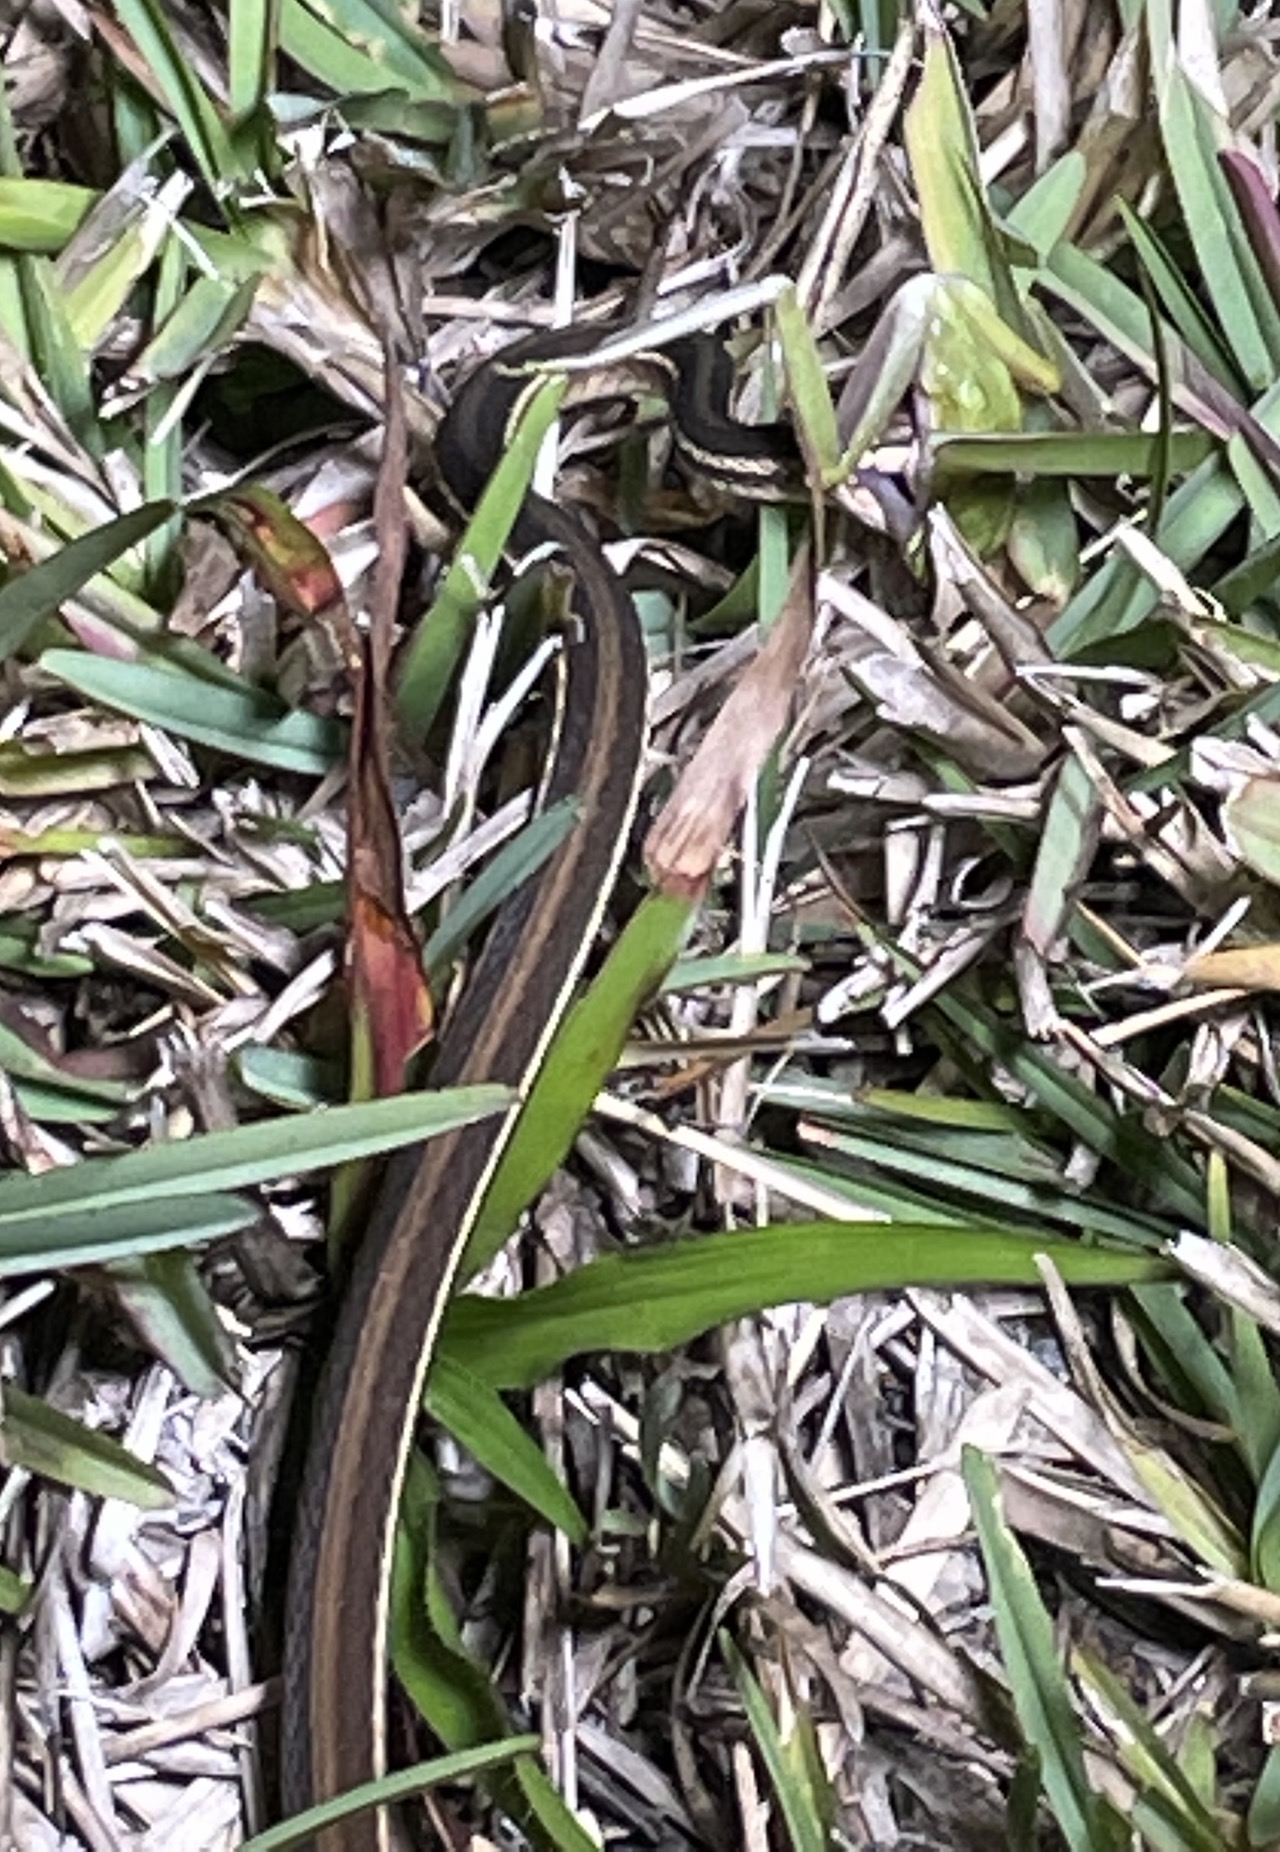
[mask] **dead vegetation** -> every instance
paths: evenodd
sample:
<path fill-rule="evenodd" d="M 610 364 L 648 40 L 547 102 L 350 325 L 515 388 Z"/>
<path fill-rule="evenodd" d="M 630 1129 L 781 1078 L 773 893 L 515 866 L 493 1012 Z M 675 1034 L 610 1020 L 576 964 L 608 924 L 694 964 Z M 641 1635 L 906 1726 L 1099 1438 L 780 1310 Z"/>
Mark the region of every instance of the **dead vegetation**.
<path fill-rule="evenodd" d="M 558 492 L 586 507 L 640 603 L 652 660 L 649 878 L 698 912 L 681 961 L 642 1010 L 568 1168 L 450 1316 L 431 1408 L 441 1424 L 433 1525 L 415 1544 L 461 1624 L 433 1733 L 453 1751 L 531 1729 L 578 1826 L 505 1820 L 510 1844 L 738 1848 L 1132 1846 L 1179 1852 L 1280 1845 L 1272 1643 L 1280 1620 L 1276 981 L 1280 863 L 1280 222 L 1275 205 L 1280 29 L 1268 9 L 1160 1 L 948 12 L 571 0 L 547 13 L 465 7 L 420 22 L 390 0 L 212 6 L 50 0 L 5 10 L 8 115 L 0 124 L 0 841 L 0 1264 L 4 1277 L 3 1838 L 19 1849 L 234 1847 L 272 1819 L 273 1632 L 281 1593 L 269 1518 L 327 1218 L 351 1200 L 353 1162 L 423 1135 L 432 1103 L 378 1100 L 447 1003 L 465 941 L 545 840 L 518 709 L 430 479 L 431 437 L 456 380 L 512 334 L 576 319 L 641 330 L 674 314 L 727 336 L 744 420 L 791 419 L 809 486 L 793 506 L 725 507 L 680 473 L 660 406 L 564 419 Z M 375 510 L 389 348 L 403 385 L 409 489 Z M 426 1799 L 442 1843 L 489 1844 L 501 1810 L 469 1784 Z M 395 654 L 367 647 L 369 613 L 392 579 Z M 466 645 L 456 673 L 433 652 L 450 622 Z"/>

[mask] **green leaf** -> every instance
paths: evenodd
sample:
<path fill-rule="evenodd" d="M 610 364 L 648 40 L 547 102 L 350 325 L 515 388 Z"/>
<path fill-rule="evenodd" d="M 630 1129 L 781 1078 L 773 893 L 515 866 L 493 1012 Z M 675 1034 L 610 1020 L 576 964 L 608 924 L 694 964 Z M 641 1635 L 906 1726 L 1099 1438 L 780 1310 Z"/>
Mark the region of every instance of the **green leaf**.
<path fill-rule="evenodd" d="M 964 78 L 948 35 L 935 27 L 926 30 L 921 78 L 904 120 L 904 140 L 920 203 L 921 226 L 931 266 L 936 275 L 968 278 L 994 299 L 997 281 L 991 265 L 990 228 L 979 169 L 978 142 Z"/>
<path fill-rule="evenodd" d="M 1225 122 L 1215 126 L 1206 99 L 1173 60 L 1162 68 L 1158 63 L 1153 71 L 1160 102 L 1160 125 L 1165 154 L 1182 209 L 1184 226 L 1195 250 L 1202 279 L 1239 368 L 1257 392 L 1273 382 L 1280 363 L 1280 323 L 1244 231 L 1231 191 L 1217 161 L 1218 136 L 1227 134 Z"/>
<path fill-rule="evenodd" d="M 344 0 L 338 17 L 334 18 L 329 7 L 300 0 L 282 0 L 280 15 L 280 47 L 305 70 L 344 95 L 379 94 L 392 88 L 405 90 L 411 99 L 447 101 L 458 96 L 459 85 L 450 67 L 413 27 L 407 15 L 395 7 L 378 5 L 375 0 Z"/>
<path fill-rule="evenodd" d="M 502 1302 L 463 1295 L 448 1308 L 440 1350 L 497 1389 L 529 1388 L 577 1354 L 594 1351 L 661 1353 L 727 1321 L 776 1305 L 802 1301 L 823 1304 L 847 1294 L 923 1285 L 1038 1285 L 1037 1255 L 1048 1256 L 1070 1284 L 1112 1286 L 1167 1277 L 1171 1267 L 1159 1256 L 1126 1254 L 1053 1239 L 1038 1241 L 994 1229 L 912 1224 L 793 1223 L 672 1243 L 666 1247 L 599 1258 L 554 1284 Z"/>
<path fill-rule="evenodd" d="M 763 979 L 786 975 L 802 975 L 810 969 L 810 960 L 794 954 L 770 952 L 749 955 L 731 951 L 721 956 L 700 956 L 676 960 L 660 987 L 661 995 L 673 995 L 719 986 L 755 985 Z"/>
<path fill-rule="evenodd" d="M 999 1019 L 976 1003 L 974 987 L 961 980 L 937 995 L 930 1007 L 958 1031 L 964 1052 L 975 1051 L 1006 1068 L 1044 1110 L 1048 1111 L 1098 1155 L 1111 1159 L 1128 1177 L 1141 1180 L 1151 1199 L 1163 1210 L 1196 1224 L 1201 1220 L 1202 1201 L 1194 1167 L 1163 1140 L 1157 1139 L 1132 1117 L 1122 1114 L 1013 1025 Z"/>
<path fill-rule="evenodd" d="M 91 579 L 174 515 L 175 503 L 164 502 L 140 507 L 73 540 L 30 569 L 14 573 L 0 590 L 0 658 L 7 658 L 18 652 L 39 623 L 55 614 L 64 601 L 77 595 Z M 63 651 L 50 654 L 71 656 L 75 652 Z"/>
<path fill-rule="evenodd" d="M 318 1832 L 379 1806 L 407 1799 L 432 1787 L 451 1783 L 503 1767 L 514 1759 L 537 1751 L 540 1742 L 536 1736 L 513 1736 L 491 1744 L 485 1744 L 430 1759 L 356 1787 L 338 1798 L 313 1807 L 242 1842 L 241 1852 L 289 1852 L 290 1848 L 309 1845 Z"/>
<path fill-rule="evenodd" d="M 407 645 L 396 698 L 400 722 L 406 739 L 423 739 L 443 701 L 470 636 L 475 617 L 488 597 L 489 588 L 530 485 L 542 443 L 555 421 L 568 384 L 564 376 L 548 378 L 531 392 L 491 479 L 459 543 L 455 556 L 435 599 Z"/>
<path fill-rule="evenodd" d="M 1254 1579 L 1273 1592 L 1280 1591 L 1280 1449 L 1270 1459 L 1259 1483 L 1253 1516 L 1250 1544 L 1250 1568 Z"/>
<path fill-rule="evenodd" d="M 235 689 L 205 681 L 182 670 L 139 661 L 128 662 L 67 649 L 51 649 L 42 654 L 39 667 L 90 699 L 171 733 L 225 753 L 232 758 L 315 776 L 325 776 L 341 759 L 346 731 L 335 723 L 301 711 L 287 709 L 271 697 L 247 686 Z"/>
<path fill-rule="evenodd" d="M 1222 1852 L 1221 1827 L 1189 1779 L 1178 1756 L 1172 1752 L 1118 1677 L 1099 1658 L 1076 1649 L 1072 1656 L 1073 1668 L 1082 1685 L 1092 1690 L 1099 1708 L 1110 1711 L 1114 1719 L 1110 1732 L 1117 1744 L 1120 1762 L 1134 1779 L 1146 1804 L 1158 1799 L 1177 1825 L 1177 1841 L 1165 1840 L 1191 1852 Z"/>
<path fill-rule="evenodd" d="M 110 1437 L 94 1431 L 36 1397 L 6 1383 L 0 1386 L 0 1457 L 9 1467 L 22 1467 L 49 1480 L 101 1497 L 119 1499 L 145 1510 L 157 1510 L 173 1505 L 176 1496 L 166 1477 Z"/>
<path fill-rule="evenodd" d="M 1060 478 L 1096 477 L 1112 481 L 1121 476 L 1151 477 L 1163 460 L 1159 436 L 1133 432 L 1054 432 L 1011 430 L 961 435 L 942 430 L 929 441 L 936 482 L 943 488 L 960 475 L 1007 474 Z M 1185 475 L 1221 448 L 1210 434 L 1200 431 L 1175 432 L 1167 448 L 1176 472 Z"/>
<path fill-rule="evenodd" d="M 275 87 L 280 0 L 232 0 L 228 21 L 228 100 L 232 117 L 242 123 L 258 113 Z"/>
<path fill-rule="evenodd" d="M 0 1068 L 12 1078 L 40 1083 L 48 1088 L 57 1089 L 82 1102 L 106 1105 L 116 1110 L 137 1098 L 137 1086 L 128 1082 L 77 1076 L 57 1066 L 6 1025 L 0 1021 Z"/>
<path fill-rule="evenodd" d="M 1058 770 L 1042 829 L 1024 915 L 1024 928 L 1032 946 L 1046 960 L 1055 956 L 1075 910 L 1080 891 L 1093 864 L 1102 828 L 1104 809 L 1098 787 L 1078 757 L 1068 753 Z"/>
<path fill-rule="evenodd" d="M 801 1711 L 793 1719 L 791 1742 L 784 1741 L 763 1690 L 747 1661 L 723 1630 L 718 1638 L 737 1687 L 752 1734 L 780 1806 L 792 1852 L 825 1852 L 831 1842 L 830 1821 L 832 1810 L 830 1789 L 822 1778 L 820 1760 L 814 1766 L 808 1757 L 796 1757 L 794 1748 L 808 1721 Z"/>
<path fill-rule="evenodd" d="M 243 324 L 252 308 L 258 285 L 258 275 L 237 282 L 224 276 L 197 275 L 135 362 L 132 370 L 141 380 L 183 380 L 195 367 L 206 367 L 212 357 L 223 349 Z M 268 259 L 249 248 L 248 257 L 256 258 L 262 270 L 266 270 Z"/>
<path fill-rule="evenodd" d="M 434 1486 L 432 1475 L 419 1454 L 411 1457 L 402 1503 L 393 1567 L 390 1610 L 393 1663 L 397 1679 L 439 1739 L 452 1749 L 461 1749 L 486 1736 L 496 1736 L 508 1727 L 505 1708 L 487 1673 L 464 1651 L 453 1614 L 432 1563 Z M 501 1806 L 527 1828 L 541 1828 L 538 1844 L 548 1842 L 560 1852 L 598 1852 L 594 1840 L 580 1827 L 537 1759 L 521 1754 L 511 1775 L 499 1768 L 488 1785 Z"/>
<path fill-rule="evenodd" d="M 460 1442 L 483 1468 L 578 1546 L 585 1546 L 589 1533 L 586 1521 L 540 1449 L 492 1389 L 445 1355 L 434 1360 L 426 1392 L 426 1405 L 432 1416 Z"/>
<path fill-rule="evenodd" d="M 67 303 L 48 258 L 21 254 L 8 261 L 14 267 L 21 301 L 26 344 L 38 375 L 73 432 L 91 455 L 99 458 L 106 447 L 97 418 L 88 362 L 70 322 Z"/>
<path fill-rule="evenodd" d="M 500 907 L 507 897 L 541 868 L 570 834 L 582 811 L 575 798 L 566 798 L 535 816 L 525 828 L 503 845 L 471 883 L 427 941 L 423 954 L 423 962 L 431 975 L 443 973 L 486 919 Z"/>
<path fill-rule="evenodd" d="M 1167 313 L 1184 341 L 1205 367 L 1232 394 L 1239 392 L 1239 382 L 1231 359 L 1224 351 L 1210 320 L 1161 241 L 1142 218 L 1137 215 L 1122 198 L 1116 203 L 1129 236 L 1157 290 Z"/>
<path fill-rule="evenodd" d="M 285 1109 L 304 1111 L 339 1102 L 344 1096 L 343 1077 L 339 1064 L 277 1048 L 247 1043 L 236 1051 L 234 1058 L 235 1071 L 242 1084 L 256 1094 Z"/>
<path fill-rule="evenodd" d="M 785 361 L 788 390 L 805 454 L 815 481 L 832 480 L 839 468 L 841 448 L 835 412 L 817 344 L 794 290 L 788 289 L 779 297 L 774 310 Z"/>
<path fill-rule="evenodd" d="M 600 973 L 558 1029 L 489 1187 L 468 1244 L 464 1264 L 467 1276 L 482 1267 L 505 1242 L 524 1208 L 535 1199 L 567 1153 L 602 1084 L 614 1066 L 640 1005 L 656 990 L 682 944 L 693 910 L 689 902 L 655 893 L 647 895 L 610 952 Z"/>
<path fill-rule="evenodd" d="M 19 1615 L 26 1606 L 33 1591 L 34 1584 L 3 1565 L 0 1565 L 0 1614 Z"/>
<path fill-rule="evenodd" d="M 1280 1837 L 1280 1747 L 1273 1746 L 1269 1749 L 1250 1801 L 1247 1821 L 1248 1843 L 1251 1848 L 1259 1848 L 1261 1852 L 1270 1852 Z"/>
<path fill-rule="evenodd" d="M 1088 163 L 1080 151 L 1070 148 L 1040 174 L 1010 208 L 1003 220 L 1008 229 L 1031 246 L 1042 262 L 1049 252 L 1065 235 L 1073 219 L 1088 176 Z"/>
<path fill-rule="evenodd" d="M 0 1231 L 0 1278 L 114 1261 L 215 1239 L 253 1224 L 259 1211 L 248 1202 L 231 1195 L 205 1194 L 151 1203 L 137 1200 L 105 1207 L 92 1201 L 83 1207 L 70 1206 L 52 1216 L 38 1211 Z"/>
<path fill-rule="evenodd" d="M 153 1145 L 119 1156 L 96 1157 L 37 1176 L 13 1174 L 0 1176 L 0 1272 L 27 1270 L 60 1241 L 68 1217 L 75 1228 L 85 1228 L 85 1217 L 115 1215 L 117 1231 L 133 1214 L 140 1222 L 165 1213 L 161 1199 L 199 1196 L 215 1189 L 240 1187 L 353 1161 L 472 1123 L 504 1109 L 511 1098 L 506 1088 L 482 1086 L 431 1093 L 417 1093 L 319 1111 Z"/>
<path fill-rule="evenodd" d="M 113 1263 L 110 1276 L 115 1293 L 151 1352 L 167 1364 L 189 1391 L 208 1400 L 223 1392 L 233 1380 L 234 1350 L 190 1252 L 172 1251 L 130 1257 Z"/>
<path fill-rule="evenodd" d="M 1039 1756 L 1044 1793 L 1071 1852 L 1118 1852 L 1127 1842 L 1090 1782 L 1083 1751 L 1084 1733 L 1067 1678 L 1059 1662 L 1050 1621 L 1025 1558 L 999 1511 L 995 1466 L 974 1447 L 963 1448 L 962 1466 L 989 1584 L 997 1634 L 1021 1731 Z"/>
<path fill-rule="evenodd" d="M 22 177 L 0 177 L 0 247 L 54 255 L 62 249 L 96 202 L 98 195 L 91 189 L 60 181 Z"/>
<path fill-rule="evenodd" d="M 182 53 L 174 39 L 164 7 L 155 0 L 116 0 L 116 13 L 146 63 L 162 98 L 176 121 L 215 199 L 224 200 L 232 181 L 242 177 L 241 164 L 214 105 L 203 88 L 189 58 Z"/>

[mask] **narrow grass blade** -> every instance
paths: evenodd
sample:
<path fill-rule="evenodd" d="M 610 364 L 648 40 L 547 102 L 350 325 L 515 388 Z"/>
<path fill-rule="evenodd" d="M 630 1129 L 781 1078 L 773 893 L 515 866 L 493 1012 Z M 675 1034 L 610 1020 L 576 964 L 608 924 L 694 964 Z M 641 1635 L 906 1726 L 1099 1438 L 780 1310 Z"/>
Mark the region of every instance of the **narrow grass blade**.
<path fill-rule="evenodd" d="M 1274 379 L 1280 362 L 1280 323 L 1253 253 L 1249 248 L 1229 186 L 1218 165 L 1214 129 L 1205 100 L 1176 63 L 1166 70 L 1160 105 L 1160 127 L 1170 170 L 1184 213 L 1184 223 L 1196 253 L 1204 286 L 1215 307 L 1217 321 L 1230 342 L 1237 365 L 1255 391 L 1263 391 Z M 1162 73 L 1155 71 L 1158 88 Z"/>
<path fill-rule="evenodd" d="M 1129 236 L 1171 320 L 1185 343 L 1212 375 L 1229 391 L 1239 392 L 1242 386 L 1233 361 L 1225 351 L 1211 322 L 1161 241 L 1146 222 L 1121 198 L 1116 203 Z"/>
<path fill-rule="evenodd" d="M 464 1258 L 467 1275 L 481 1268 L 504 1243 L 524 1208 L 533 1201 L 567 1153 L 596 1096 L 616 1061 L 639 1007 L 658 987 L 683 941 L 693 909 L 687 900 L 651 893 L 635 913 L 584 997 L 573 1007 L 554 1038 L 483 1203 Z"/>
<path fill-rule="evenodd" d="M 212 102 L 204 90 L 189 60 L 182 55 L 173 37 L 163 8 L 153 0 L 117 0 L 116 13 L 150 70 L 158 90 L 172 114 L 204 178 L 216 198 L 225 197 L 231 181 L 244 177 L 232 144 Z"/>
<path fill-rule="evenodd" d="M 38 1176 L 10 1173 L 0 1177 L 0 1243 L 43 1221 L 50 1240 L 56 1239 L 59 1217 L 132 1204 L 151 1206 L 162 1197 L 188 1197 L 222 1188 L 237 1188 L 370 1156 L 474 1122 L 504 1109 L 511 1100 L 507 1088 L 479 1086 L 361 1103 L 156 1144 L 119 1156 L 96 1157 Z"/>
<path fill-rule="evenodd" d="M 260 110 L 274 86 L 281 7 L 280 0 L 232 0 L 228 14 L 228 100 L 232 118 L 243 121 Z"/>
<path fill-rule="evenodd" d="M 184 671 L 140 661 L 127 662 L 67 649 L 52 649 L 41 656 L 40 667 L 91 700 L 237 759 L 318 777 L 326 775 L 342 756 L 344 728 L 303 710 L 291 710 L 246 684 L 241 691 L 205 681 Z"/>
<path fill-rule="evenodd" d="M 1249 1847 L 1261 1849 L 1272 1847 L 1280 1837 L 1280 1747 L 1270 1747 L 1250 1800 L 1247 1825 Z"/>
<path fill-rule="evenodd" d="M 209 1241 L 250 1226 L 260 1213 L 249 1201 L 230 1195 L 205 1193 L 153 1202 L 134 1200 L 115 1205 L 86 1204 L 48 1212 L 38 1209 L 0 1229 L 0 1279 L 119 1260 Z"/>
<path fill-rule="evenodd" d="M 473 935 L 512 892 L 541 868 L 572 830 L 581 811 L 575 799 L 566 799 L 539 814 L 493 856 L 427 941 L 422 957 L 429 974 L 443 973 Z"/>
<path fill-rule="evenodd" d="M 540 1744 L 537 1736 L 519 1736 L 430 1759 L 358 1787 L 336 1799 L 310 1809 L 242 1842 L 241 1852 L 282 1852 L 311 1843 L 316 1833 L 381 1805 L 409 1798 L 432 1787 L 451 1783 L 500 1768 L 519 1756 L 536 1752 Z"/>
<path fill-rule="evenodd" d="M 825 1852 L 831 1843 L 833 1798 L 818 1756 L 804 1753 L 800 1738 L 812 1735 L 812 1722 L 801 1712 L 794 1719 L 791 1741 L 784 1741 L 765 1694 L 748 1663 L 727 1634 L 719 1634 L 721 1648 L 732 1673 L 754 1739 L 780 1807 L 792 1852 Z"/>
<path fill-rule="evenodd" d="M 24 177 L 0 177 L 0 248 L 54 255 L 62 249 L 100 196 L 92 189 L 60 181 Z"/>
<path fill-rule="evenodd" d="M 1160 1208 L 1197 1224 L 1202 1220 L 1203 1203 L 1194 1168 L 1136 1122 L 1115 1110 L 1011 1025 L 1000 1022 L 972 1002 L 971 986 L 960 983 L 939 994 L 930 1005 L 960 1032 L 964 1045 L 1003 1065 L 1031 1092 L 1033 1099 L 1099 1155 L 1109 1158 L 1131 1177 L 1140 1178 Z"/>
<path fill-rule="evenodd" d="M 22 1467 L 53 1481 L 102 1497 L 116 1498 L 145 1510 L 157 1511 L 173 1504 L 176 1496 L 168 1480 L 112 1438 L 93 1430 L 10 1383 L 0 1386 L 0 1456 L 7 1467 Z"/>
<path fill-rule="evenodd" d="M 1033 1285 L 1039 1281 L 1036 1255 L 1049 1256 L 1070 1285 L 1115 1286 L 1167 1277 L 1172 1269 L 1158 1256 L 1125 1254 L 1065 1241 L 1035 1241 L 987 1228 L 907 1224 L 794 1223 L 673 1243 L 665 1247 L 597 1258 L 556 1283 L 503 1302 L 464 1295 L 449 1308 L 441 1350 L 496 1388 L 530 1388 L 578 1353 L 598 1351 L 662 1353 L 710 1329 L 771 1306 L 802 1301 L 822 1304 L 851 1293 L 916 1286 Z"/>
<path fill-rule="evenodd" d="M 223 1392 L 234 1379 L 234 1350 L 190 1251 L 170 1251 L 130 1257 L 112 1264 L 111 1284 L 126 1314 L 152 1353 L 167 1364 L 187 1390 L 203 1398 L 212 1398 Z"/>
<path fill-rule="evenodd" d="M 582 1514 L 549 1464 L 545 1455 L 494 1391 L 445 1355 L 434 1362 L 425 1397 L 428 1412 L 471 1453 L 477 1462 L 540 1516 L 581 1548 L 588 1540 L 588 1528 Z"/>
<path fill-rule="evenodd" d="M 785 359 L 788 389 L 806 457 L 816 481 L 832 480 L 839 467 L 841 449 L 834 408 L 818 348 L 794 290 L 789 289 L 779 298 L 774 310 Z"/>
<path fill-rule="evenodd" d="M 1128 1843 L 1122 1827 L 1093 1789 L 1084 1763 L 1082 1722 L 1055 1647 L 1052 1626 L 1024 1556 L 999 1511 L 995 1468 L 976 1448 L 964 1448 L 961 1464 L 989 1583 L 997 1633 L 1018 1720 L 1025 1738 L 1039 1755 L 1043 1790 L 1071 1852 L 1117 1852 Z"/>
<path fill-rule="evenodd" d="M 1066 432 L 1004 431 L 964 435 L 941 432 L 929 444 L 938 486 L 944 487 L 961 475 L 1009 474 L 1074 480 L 1084 476 L 1110 480 L 1125 476 L 1142 479 L 1155 475 L 1163 460 L 1159 437 L 1137 432 Z M 1175 432 L 1166 451 L 1175 471 L 1186 474 L 1219 450 L 1218 441 L 1203 431 Z"/>
<path fill-rule="evenodd" d="M 457 553 L 433 604 L 421 621 L 407 647 L 396 697 L 401 726 L 408 739 L 421 740 L 428 732 L 462 656 L 477 612 L 486 600 L 493 577 L 532 480 L 542 443 L 553 425 L 568 384 L 564 378 L 551 378 L 533 390 L 499 463 L 458 546 Z"/>
<path fill-rule="evenodd" d="M 1112 1715 L 1120 1760 L 1138 1785 L 1145 1803 L 1159 1797 L 1176 1825 L 1179 1844 L 1189 1852 L 1222 1852 L 1222 1825 L 1197 1792 L 1182 1765 L 1114 1672 L 1097 1656 L 1076 1649 L 1071 1660 L 1076 1677 Z"/>
<path fill-rule="evenodd" d="M 0 1023 L 0 1068 L 12 1078 L 40 1083 L 49 1088 L 64 1091 L 71 1101 L 79 1100 L 87 1106 L 91 1104 L 106 1105 L 118 1110 L 136 1097 L 136 1088 L 126 1081 L 78 1076 L 60 1067 L 18 1035 L 4 1023 Z"/>
<path fill-rule="evenodd" d="M 19 651 L 36 627 L 129 549 L 173 516 L 176 505 L 168 501 L 139 508 L 62 546 L 48 558 L 0 586 L 0 658 L 7 658 Z"/>
<path fill-rule="evenodd" d="M 106 449 L 90 380 L 88 356 L 81 347 L 71 323 L 66 300 L 49 259 L 19 254 L 13 261 L 21 302 L 27 344 L 38 374 L 70 428 L 89 454 L 99 458 Z"/>
<path fill-rule="evenodd" d="M 395 1676 L 436 1735 L 450 1750 L 459 1751 L 502 1734 L 509 1727 L 505 1708 L 487 1673 L 464 1650 L 456 1623 L 432 1560 L 434 1481 L 421 1456 L 412 1457 L 402 1503 L 392 1577 L 391 1632 Z M 495 1766 L 487 1786 L 499 1804 L 531 1834 L 535 1843 L 566 1852 L 598 1852 L 595 1841 L 580 1827 L 537 1759 L 521 1754 L 513 1770 Z"/>
<path fill-rule="evenodd" d="M 459 85 L 450 67 L 413 28 L 408 16 L 397 8 L 380 7 L 367 0 L 345 1 L 340 14 L 331 25 L 325 7 L 309 5 L 306 0 L 282 0 L 280 11 L 280 47 L 306 71 L 345 95 L 380 94 L 392 90 L 407 92 L 411 99 L 447 101 L 455 97 Z"/>

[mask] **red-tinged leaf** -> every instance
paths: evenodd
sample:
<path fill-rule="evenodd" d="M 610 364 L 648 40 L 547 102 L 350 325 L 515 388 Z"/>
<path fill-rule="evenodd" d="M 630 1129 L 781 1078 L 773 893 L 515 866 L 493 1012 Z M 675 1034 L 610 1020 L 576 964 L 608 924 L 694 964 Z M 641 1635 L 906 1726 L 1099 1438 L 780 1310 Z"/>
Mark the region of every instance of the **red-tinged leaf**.
<path fill-rule="evenodd" d="M 357 890 L 352 893 L 347 962 L 353 1038 L 353 1074 L 367 1077 L 367 1083 L 352 1092 L 380 1097 L 402 1091 L 407 1063 L 428 1040 L 434 1023 L 431 997 L 423 975 L 420 947 L 408 919 L 389 914 L 373 895 Z"/>
<path fill-rule="evenodd" d="M 392 1094 L 403 1088 L 406 1063 L 430 1036 L 434 1015 L 417 937 L 404 898 L 402 850 L 391 791 L 389 738 L 393 715 L 387 694 L 388 668 L 406 544 L 404 486 L 407 470 L 407 442 L 398 374 L 390 358 L 387 365 L 386 427 L 375 502 L 375 522 L 379 551 L 372 601 L 370 635 L 357 681 L 348 790 L 350 854 L 350 926 L 347 947 L 347 971 L 352 1007 L 353 1093 Z"/>
<path fill-rule="evenodd" d="M 245 485 L 212 498 L 204 509 L 223 526 L 238 552 L 278 603 L 297 618 L 310 619 L 324 613 L 344 614 L 343 589 L 326 546 L 275 493 L 259 485 Z"/>
<path fill-rule="evenodd" d="M 1219 153 L 1218 158 L 1248 233 L 1251 246 L 1276 304 L 1280 307 L 1280 215 L 1264 174 L 1251 156 L 1239 150 L 1226 150 Z"/>

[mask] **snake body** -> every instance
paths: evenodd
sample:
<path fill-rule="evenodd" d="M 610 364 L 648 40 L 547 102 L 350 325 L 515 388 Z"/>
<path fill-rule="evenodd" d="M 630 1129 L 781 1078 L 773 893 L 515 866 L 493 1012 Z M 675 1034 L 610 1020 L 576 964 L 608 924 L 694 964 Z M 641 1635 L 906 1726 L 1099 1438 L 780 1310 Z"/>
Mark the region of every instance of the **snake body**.
<path fill-rule="evenodd" d="M 345 1792 L 385 1770 L 390 1579 L 396 1519 L 415 1423 L 440 1325 L 476 1215 L 515 1123 L 519 1108 L 395 1154 L 387 1165 L 344 1294 L 317 1395 L 294 1533 L 286 1611 L 282 1753 L 283 1801 L 290 1814 Z M 503 906 L 438 1046 L 431 1082 L 442 1088 L 494 1081 L 525 1096 L 569 1000 L 612 890 L 636 805 L 645 732 L 646 658 L 635 608 L 584 525 L 560 506 L 530 495 L 513 530 L 514 551 L 549 549 L 568 566 L 572 581 L 558 724 L 544 799 L 575 798 L 579 820 L 552 856 Z M 777 428 L 736 426 L 723 413 L 728 363 L 718 342 L 685 342 L 656 360 L 670 382 L 678 447 L 702 470 L 764 492 L 780 459 Z M 465 508 L 478 499 L 528 381 L 527 364 L 581 350 L 598 333 L 579 330 L 520 342 L 464 382 L 437 436 L 437 463 L 453 496 Z M 393 1828 L 386 1809 L 329 1827 L 317 1837 L 321 1852 L 386 1852 Z"/>

